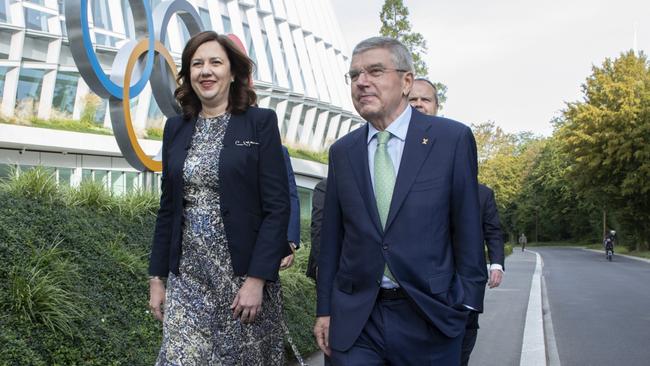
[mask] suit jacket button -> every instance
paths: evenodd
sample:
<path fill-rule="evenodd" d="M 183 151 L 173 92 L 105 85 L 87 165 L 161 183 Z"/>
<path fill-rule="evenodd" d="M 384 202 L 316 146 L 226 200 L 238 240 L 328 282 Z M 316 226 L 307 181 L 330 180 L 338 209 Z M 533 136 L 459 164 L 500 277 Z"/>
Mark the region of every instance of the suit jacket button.
<path fill-rule="evenodd" d="M 388 245 L 387 244 L 383 244 L 382 248 L 385 250 L 388 250 Z"/>

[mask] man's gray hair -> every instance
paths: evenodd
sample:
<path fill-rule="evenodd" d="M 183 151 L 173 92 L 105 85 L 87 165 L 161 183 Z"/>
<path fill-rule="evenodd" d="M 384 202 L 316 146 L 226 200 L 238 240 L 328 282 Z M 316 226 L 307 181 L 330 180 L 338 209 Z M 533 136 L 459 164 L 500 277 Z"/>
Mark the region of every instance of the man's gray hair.
<path fill-rule="evenodd" d="M 369 50 L 380 48 L 389 50 L 391 54 L 396 68 L 409 71 L 414 73 L 413 59 L 411 53 L 402 42 L 390 37 L 371 37 L 360 42 L 354 49 L 352 55 L 353 57 L 358 54 L 362 53 Z"/>

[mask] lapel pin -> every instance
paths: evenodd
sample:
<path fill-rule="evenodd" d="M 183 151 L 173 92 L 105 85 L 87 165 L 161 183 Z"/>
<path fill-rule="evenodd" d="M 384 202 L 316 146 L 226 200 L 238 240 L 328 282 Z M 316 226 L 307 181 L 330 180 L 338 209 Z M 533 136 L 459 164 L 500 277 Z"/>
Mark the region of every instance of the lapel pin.
<path fill-rule="evenodd" d="M 428 138 L 423 138 L 422 140 L 422 144 L 424 145 L 428 144 Z"/>

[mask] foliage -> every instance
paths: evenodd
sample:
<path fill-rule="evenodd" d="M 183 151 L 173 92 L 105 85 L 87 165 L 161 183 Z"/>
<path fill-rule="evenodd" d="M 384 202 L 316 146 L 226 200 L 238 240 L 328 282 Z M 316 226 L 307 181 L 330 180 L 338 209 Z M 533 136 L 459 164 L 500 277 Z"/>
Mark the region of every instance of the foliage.
<path fill-rule="evenodd" d="M 2 181 L 3 189 L 16 195 L 35 200 L 46 202 L 52 202 L 58 198 L 59 189 L 52 170 L 42 167 L 35 167 L 28 170 L 20 170 L 16 168 L 12 168 L 9 179 Z"/>
<path fill-rule="evenodd" d="M 292 147 L 285 145 L 286 146 L 291 157 L 313 161 L 318 162 L 324 164 L 328 164 L 328 150 L 322 151 L 318 151 L 318 152 Z"/>
<path fill-rule="evenodd" d="M 113 196 L 100 185 L 85 181 L 76 192 L 72 189 L 59 191 L 52 200 L 43 200 L 40 195 L 27 195 L 16 190 L 17 184 L 4 184 L 0 190 L 0 263 L 5 263 L 0 268 L 0 345 L 0 364 L 37 365 L 153 365 L 161 341 L 162 327 L 147 311 L 147 265 L 155 219 L 152 213 L 156 209 L 148 197 L 125 199 Z M 312 353 L 316 347 L 311 331 L 315 306 L 314 284 L 303 275 L 310 247 L 307 238 L 309 224 L 307 219 L 303 224 L 303 242 L 294 267 L 282 272 L 286 318 L 292 337 L 303 354 Z"/>
<path fill-rule="evenodd" d="M 83 99 L 84 106 L 81 115 L 80 122 L 87 125 L 93 125 L 99 122 L 94 119 L 101 104 L 101 100 L 96 94 L 88 93 Z"/>
<path fill-rule="evenodd" d="M 404 5 L 402 0 L 386 0 L 381 10 L 380 17 L 382 25 L 380 31 L 380 35 L 394 38 L 400 41 L 412 52 L 415 71 L 415 75 L 428 75 L 428 68 L 423 58 L 427 51 L 426 41 L 421 33 L 412 32 L 410 22 L 408 18 L 409 13 L 408 8 Z"/>
<path fill-rule="evenodd" d="M 582 88 L 584 95 L 584 101 L 569 103 L 556 132 L 564 142 L 562 149 L 570 165 L 568 175 L 577 192 L 602 209 L 612 212 L 617 221 L 636 236 L 637 249 L 648 248 L 650 237 L 650 145 L 647 140 L 650 135 L 650 68 L 646 56 L 629 51 L 614 60 L 606 59 L 602 66 L 595 66 Z"/>
<path fill-rule="evenodd" d="M 53 331 L 59 331 L 70 336 L 72 328 L 72 323 L 82 317 L 82 313 L 77 303 L 83 297 L 73 292 L 73 282 L 79 278 L 76 266 L 66 258 L 69 254 L 59 247 L 62 241 L 58 240 L 50 244 L 35 248 L 28 242 L 23 249 L 28 255 L 17 259 L 11 266 L 8 272 L 9 295 L 3 302 L 3 306 L 18 314 L 21 319 L 25 319 L 32 323 L 41 323 Z"/>
<path fill-rule="evenodd" d="M 29 125 L 35 127 L 67 131 L 107 135 L 113 135 L 111 130 L 87 122 L 83 120 L 79 120 L 59 118 L 46 120 L 34 117 L 29 120 Z"/>
<path fill-rule="evenodd" d="M 426 54 L 428 49 L 423 35 L 417 32 L 413 32 L 408 18 L 409 14 L 409 10 L 404 4 L 402 0 L 385 0 L 380 14 L 380 18 L 382 25 L 380 29 L 380 35 L 395 38 L 404 44 L 411 51 L 413 59 L 416 77 L 427 77 L 428 73 L 428 68 L 423 58 Z M 438 93 L 439 110 L 442 110 L 443 106 L 447 99 L 446 94 L 447 90 L 447 86 L 440 82 L 434 82 Z"/>
<path fill-rule="evenodd" d="M 154 140 L 157 140 L 162 141 L 163 135 L 163 128 L 147 128 L 146 131 L 146 138 Z"/>

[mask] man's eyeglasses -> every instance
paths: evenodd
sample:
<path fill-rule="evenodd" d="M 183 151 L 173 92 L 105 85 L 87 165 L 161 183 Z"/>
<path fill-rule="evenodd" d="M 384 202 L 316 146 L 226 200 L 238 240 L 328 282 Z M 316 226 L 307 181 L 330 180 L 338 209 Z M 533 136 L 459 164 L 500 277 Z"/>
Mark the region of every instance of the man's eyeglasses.
<path fill-rule="evenodd" d="M 394 69 L 377 66 L 375 67 L 371 67 L 367 69 L 363 68 L 359 70 L 351 70 L 344 75 L 346 82 L 348 85 L 357 81 L 362 73 L 366 73 L 366 77 L 373 79 L 377 79 L 381 77 L 388 72 L 407 72 L 407 70 L 401 69 Z"/>

